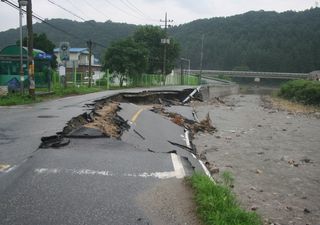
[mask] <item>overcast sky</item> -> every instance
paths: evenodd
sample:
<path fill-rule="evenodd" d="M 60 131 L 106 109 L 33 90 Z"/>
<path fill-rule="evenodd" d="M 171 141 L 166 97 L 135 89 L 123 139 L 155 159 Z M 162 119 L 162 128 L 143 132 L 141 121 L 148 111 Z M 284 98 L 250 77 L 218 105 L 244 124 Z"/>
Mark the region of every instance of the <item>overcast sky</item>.
<path fill-rule="evenodd" d="M 160 25 L 160 19 L 164 19 L 165 12 L 168 12 L 168 19 L 174 20 L 173 25 L 183 24 L 201 18 L 208 18 L 234 15 L 244 13 L 253 10 L 261 10 L 282 12 L 289 10 L 301 11 L 315 6 L 316 0 L 32 0 L 34 13 L 44 18 L 65 18 L 79 21 L 88 20 L 95 20 L 101 22 L 109 20 L 116 22 L 121 22 L 137 24 L 149 24 Z M 19 25 L 19 19 L 17 10 L 0 1 L 0 32 L 12 28 L 17 28 Z M 53 4 L 50 1 L 59 5 L 72 12 L 82 19 L 76 17 Z M 16 0 L 8 0 L 14 3 L 19 2 Z"/>

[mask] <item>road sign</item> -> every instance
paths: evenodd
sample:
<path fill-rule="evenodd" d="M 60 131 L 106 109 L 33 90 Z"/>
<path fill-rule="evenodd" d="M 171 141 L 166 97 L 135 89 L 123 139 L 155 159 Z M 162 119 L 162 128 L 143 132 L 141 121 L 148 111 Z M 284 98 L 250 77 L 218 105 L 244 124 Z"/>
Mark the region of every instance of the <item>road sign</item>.
<path fill-rule="evenodd" d="M 65 76 L 66 74 L 66 68 L 65 67 L 61 65 L 60 67 L 59 65 L 59 71 L 58 69 L 59 75 L 60 76 Z"/>
<path fill-rule="evenodd" d="M 170 44 L 170 39 L 166 38 L 167 39 L 161 39 L 161 44 Z"/>
<path fill-rule="evenodd" d="M 60 45 L 60 60 L 63 61 L 69 61 L 70 54 L 69 49 L 70 51 L 70 47 L 69 42 L 61 42 Z"/>

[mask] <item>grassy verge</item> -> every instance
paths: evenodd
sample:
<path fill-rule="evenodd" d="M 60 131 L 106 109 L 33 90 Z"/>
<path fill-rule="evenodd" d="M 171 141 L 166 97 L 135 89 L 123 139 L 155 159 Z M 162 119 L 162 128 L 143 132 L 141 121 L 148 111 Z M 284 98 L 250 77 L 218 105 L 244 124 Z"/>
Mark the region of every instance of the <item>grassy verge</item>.
<path fill-rule="evenodd" d="M 20 105 L 27 104 L 36 103 L 41 101 L 41 99 L 37 97 L 36 99 L 32 99 L 29 95 L 11 94 L 10 94 L 6 96 L 1 96 L 0 99 L 0 106 L 5 106 Z"/>
<path fill-rule="evenodd" d="M 254 212 L 248 212 L 241 208 L 238 203 L 235 196 L 231 190 L 230 185 L 233 181 L 232 176 L 228 173 L 224 173 L 222 177 L 224 181 L 223 184 L 216 184 L 211 181 L 206 175 L 196 173 L 188 179 L 195 193 L 195 198 L 197 206 L 197 211 L 204 224 L 209 225 L 261 225 L 262 221 L 260 217 Z"/>
<path fill-rule="evenodd" d="M 54 87 L 53 89 L 53 93 L 49 95 L 43 96 L 36 96 L 36 98 L 35 99 L 31 98 L 28 94 L 23 95 L 19 94 L 9 94 L 6 96 L 0 96 L 0 106 L 5 106 L 20 105 L 36 103 L 40 102 L 44 100 L 61 97 L 69 96 L 86 94 L 101 91 L 105 89 L 94 87 L 89 88 L 84 86 L 80 87 L 75 87 L 73 86 L 71 87 L 64 88 L 60 87 Z M 38 88 L 37 91 L 39 91 Z"/>

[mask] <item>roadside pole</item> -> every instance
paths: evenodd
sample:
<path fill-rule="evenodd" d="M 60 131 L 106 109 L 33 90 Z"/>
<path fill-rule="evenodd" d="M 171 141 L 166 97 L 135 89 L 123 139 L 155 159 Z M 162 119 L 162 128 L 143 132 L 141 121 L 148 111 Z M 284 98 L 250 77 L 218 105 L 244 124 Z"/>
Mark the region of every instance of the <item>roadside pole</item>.
<path fill-rule="evenodd" d="M 87 44 L 89 49 L 89 87 L 93 86 L 92 85 L 92 67 L 91 63 L 92 64 L 91 62 L 92 58 L 91 60 L 92 56 L 92 42 L 90 39 L 88 42 L 87 40 Z"/>
<path fill-rule="evenodd" d="M 34 67 L 33 48 L 33 34 L 32 15 L 32 0 L 28 0 L 27 9 L 27 19 L 28 39 L 28 68 L 29 88 L 29 95 L 33 98 L 35 98 L 35 86 Z"/>
<path fill-rule="evenodd" d="M 109 83 L 110 81 L 109 68 L 108 70 L 107 68 L 107 88 L 109 91 L 110 85 Z"/>

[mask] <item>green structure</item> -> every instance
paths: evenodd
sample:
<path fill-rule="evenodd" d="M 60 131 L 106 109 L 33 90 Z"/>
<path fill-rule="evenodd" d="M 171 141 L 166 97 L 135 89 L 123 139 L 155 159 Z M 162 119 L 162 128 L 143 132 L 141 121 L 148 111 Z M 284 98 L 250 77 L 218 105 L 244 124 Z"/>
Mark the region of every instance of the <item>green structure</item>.
<path fill-rule="evenodd" d="M 16 45 L 11 45 L 4 48 L 0 51 L 0 86 L 7 86 L 7 82 L 14 78 L 20 79 L 20 46 Z M 40 50 L 34 48 L 33 53 L 35 64 L 35 77 L 36 87 L 47 87 L 48 83 L 48 69 L 50 66 L 52 56 L 47 54 Z M 24 85 L 27 86 L 28 82 L 28 72 L 27 65 L 28 49 L 25 47 L 22 48 L 24 74 L 25 80 Z"/>

